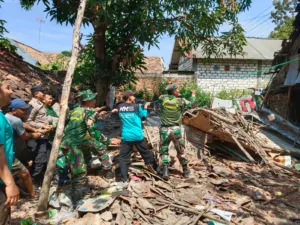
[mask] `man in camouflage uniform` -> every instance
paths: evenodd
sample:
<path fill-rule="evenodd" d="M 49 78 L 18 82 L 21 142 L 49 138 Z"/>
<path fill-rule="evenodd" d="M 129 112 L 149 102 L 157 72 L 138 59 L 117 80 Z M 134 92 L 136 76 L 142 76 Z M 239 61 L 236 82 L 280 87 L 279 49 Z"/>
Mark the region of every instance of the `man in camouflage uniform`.
<path fill-rule="evenodd" d="M 103 170 L 111 170 L 112 166 L 110 162 L 109 157 L 106 152 L 106 147 L 110 144 L 110 140 L 105 138 L 97 128 L 96 121 L 102 119 L 103 111 L 101 114 L 94 109 L 96 102 L 96 94 L 89 90 L 82 92 L 82 106 L 76 108 L 70 113 L 62 140 L 60 154 L 57 163 L 61 170 L 70 170 L 74 182 L 84 180 L 87 170 L 87 164 L 91 158 L 91 154 L 98 155 Z"/>
<path fill-rule="evenodd" d="M 73 107 L 73 109 L 74 109 L 81 106 L 82 100 L 81 102 L 82 92 L 78 92 L 75 96 L 76 97 L 74 97 L 76 102 Z"/>
<path fill-rule="evenodd" d="M 183 167 L 183 174 L 185 178 L 189 177 L 188 159 L 185 157 L 184 140 L 181 134 L 182 114 L 184 109 L 192 107 L 192 103 L 194 103 L 196 91 L 192 91 L 192 96 L 189 101 L 184 98 L 180 98 L 180 94 L 177 85 L 172 84 L 167 87 L 168 94 L 160 96 L 159 101 L 161 104 L 160 119 L 161 117 L 160 144 L 161 142 L 160 151 L 160 156 L 163 166 L 162 174 L 164 179 L 168 179 L 169 175 L 169 169 L 168 171 L 169 161 L 169 151 L 168 147 L 171 141 L 174 143 L 175 148 L 177 152 L 177 156 L 180 162 Z"/>

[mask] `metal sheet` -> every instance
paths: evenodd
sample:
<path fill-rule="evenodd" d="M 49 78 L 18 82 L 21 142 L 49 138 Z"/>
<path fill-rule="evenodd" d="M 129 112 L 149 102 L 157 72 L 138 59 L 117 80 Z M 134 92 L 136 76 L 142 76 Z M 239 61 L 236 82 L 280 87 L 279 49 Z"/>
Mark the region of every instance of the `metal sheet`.
<path fill-rule="evenodd" d="M 294 61 L 289 65 L 289 69 L 285 80 L 284 82 L 284 86 L 292 86 L 298 83 L 300 83 L 300 79 L 299 66 L 299 61 Z M 300 55 L 297 55 L 290 59 L 292 60 L 296 58 L 299 58 Z"/>
<path fill-rule="evenodd" d="M 252 116 L 260 121 L 264 124 L 267 125 L 267 128 L 276 132 L 285 137 L 294 143 L 296 143 L 300 145 L 299 136 L 300 138 L 300 129 L 292 124 L 288 121 L 284 119 L 280 116 L 274 113 L 270 110 L 264 107 L 261 111 L 255 112 L 251 114 Z"/>

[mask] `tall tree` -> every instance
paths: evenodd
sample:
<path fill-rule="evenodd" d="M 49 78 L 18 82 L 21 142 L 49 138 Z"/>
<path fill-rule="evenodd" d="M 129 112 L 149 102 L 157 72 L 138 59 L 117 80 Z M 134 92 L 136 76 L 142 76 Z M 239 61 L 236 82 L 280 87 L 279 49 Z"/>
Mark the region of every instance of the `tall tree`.
<path fill-rule="evenodd" d="M 96 79 L 96 86 L 99 98 L 99 102 L 103 103 L 109 85 L 119 80 L 120 76 L 123 75 L 120 71 L 126 71 L 128 66 L 142 53 L 141 48 L 145 46 L 157 46 L 161 36 L 166 35 L 174 36 L 181 41 L 182 45 L 181 51 L 188 51 L 202 43 L 204 52 L 209 55 L 213 53 L 220 54 L 225 49 L 232 55 L 240 54 L 246 41 L 243 35 L 243 30 L 238 22 L 238 13 L 246 10 L 250 6 L 251 0 L 146 0 L 88 0 L 87 7 L 83 21 L 85 25 L 92 25 L 94 32 L 92 37 L 96 64 L 98 65 L 93 72 Z M 49 14 L 51 18 L 62 24 L 74 24 L 76 16 L 79 0 L 20 0 L 21 4 L 24 8 L 29 9 L 37 2 L 42 2 L 45 6 L 45 11 Z M 227 32 L 219 33 L 219 27 L 226 22 L 232 25 L 231 30 Z M 212 38 L 219 35 L 218 39 Z"/>
<path fill-rule="evenodd" d="M 271 38 L 275 38 L 288 39 L 294 28 L 293 26 L 293 22 L 295 19 L 295 9 L 297 4 L 297 0 L 275 0 L 273 1 L 274 9 L 271 13 L 271 17 L 272 21 L 276 26 L 275 25 L 274 31 L 271 32 L 269 36 Z"/>
<path fill-rule="evenodd" d="M 64 130 L 69 98 L 73 76 L 77 62 L 78 57 L 80 49 L 80 29 L 82 22 L 87 0 L 80 0 L 80 4 L 79 4 L 74 23 L 73 37 L 72 42 L 72 54 L 70 59 L 68 68 L 66 76 L 64 81 L 62 93 L 61 106 L 59 118 L 55 136 L 53 143 L 50 157 L 45 175 L 39 200 L 37 207 L 37 212 L 45 212 L 48 207 L 48 199 L 50 187 L 53 177 L 56 166 L 56 159 L 57 161 L 59 147 L 62 139 L 63 131 Z"/>

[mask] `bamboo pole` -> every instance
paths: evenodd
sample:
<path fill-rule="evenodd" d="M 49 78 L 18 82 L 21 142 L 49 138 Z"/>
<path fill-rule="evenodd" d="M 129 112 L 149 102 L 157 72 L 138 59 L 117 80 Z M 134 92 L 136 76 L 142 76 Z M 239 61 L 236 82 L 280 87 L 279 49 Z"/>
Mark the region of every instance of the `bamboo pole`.
<path fill-rule="evenodd" d="M 80 40 L 80 29 L 86 5 L 87 0 L 81 0 L 78 8 L 77 15 L 73 32 L 72 49 L 72 53 L 67 72 L 64 82 L 63 86 L 60 112 L 56 134 L 54 139 L 50 157 L 44 179 L 37 208 L 37 212 L 42 212 L 47 210 L 48 205 L 48 201 L 49 191 L 52 179 L 53 179 L 54 171 L 56 167 L 56 162 L 58 155 L 59 146 L 61 142 L 64 129 L 69 97 L 70 93 L 73 76 L 79 53 L 80 48 L 79 44 Z"/>

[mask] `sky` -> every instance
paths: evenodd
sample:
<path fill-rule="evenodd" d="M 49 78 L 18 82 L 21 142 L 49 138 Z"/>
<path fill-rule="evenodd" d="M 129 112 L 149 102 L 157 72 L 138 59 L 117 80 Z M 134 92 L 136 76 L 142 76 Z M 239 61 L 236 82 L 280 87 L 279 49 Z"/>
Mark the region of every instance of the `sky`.
<path fill-rule="evenodd" d="M 71 26 L 61 25 L 50 19 L 44 11 L 43 3 L 33 7 L 30 11 L 26 11 L 20 7 L 19 0 L 5 0 L 1 5 L 0 12 L 0 19 L 6 20 L 5 28 L 10 32 L 6 36 L 42 51 L 49 52 L 59 52 L 71 49 L 72 41 L 72 33 L 73 29 Z M 270 13 L 273 9 L 272 0 L 253 0 L 249 10 L 239 15 L 239 19 L 245 31 L 245 35 L 248 37 L 268 37 L 269 33 L 273 30 L 274 25 L 269 17 Z M 148 51 L 148 46 L 144 48 L 146 56 L 159 56 L 163 57 L 166 68 L 168 64 L 169 64 L 175 39 L 164 35 L 160 40 L 159 48 L 153 47 Z M 93 31 L 91 27 L 86 27 L 81 29 L 84 35 L 88 35 Z M 229 27 L 225 25 L 221 27 L 221 31 L 225 31 Z"/>

